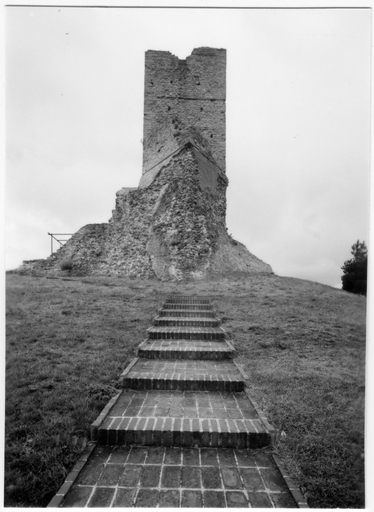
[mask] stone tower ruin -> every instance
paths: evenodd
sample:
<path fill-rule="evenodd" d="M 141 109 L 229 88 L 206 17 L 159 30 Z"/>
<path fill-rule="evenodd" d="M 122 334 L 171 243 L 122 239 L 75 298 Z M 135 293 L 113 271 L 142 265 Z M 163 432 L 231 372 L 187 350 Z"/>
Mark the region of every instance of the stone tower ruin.
<path fill-rule="evenodd" d="M 147 51 L 145 57 L 145 83 L 143 144 L 144 142 L 143 161 L 143 174 L 140 186 L 148 184 L 152 177 L 157 172 L 158 164 L 174 153 L 189 136 L 195 139 L 195 144 L 199 144 L 200 151 L 210 151 L 210 158 L 221 171 L 225 174 L 226 132 L 225 112 L 226 102 L 226 49 L 198 48 L 185 60 L 181 60 L 168 52 Z"/>
<path fill-rule="evenodd" d="M 112 274 L 149 278 L 172 279 L 201 278 L 211 274 L 222 274 L 232 271 L 257 272 L 272 272 L 271 267 L 254 256 L 242 245 L 226 233 L 226 189 L 228 185 L 225 160 L 226 148 L 226 49 L 197 48 L 184 61 L 166 51 L 147 51 L 145 57 L 145 77 L 143 151 L 143 168 L 138 188 L 122 188 L 116 195 L 116 203 L 109 223 L 85 225 L 61 248 L 48 259 L 24 262 L 23 269 L 55 273 L 60 272 L 62 262 L 70 260 L 73 272 L 83 274 Z"/>

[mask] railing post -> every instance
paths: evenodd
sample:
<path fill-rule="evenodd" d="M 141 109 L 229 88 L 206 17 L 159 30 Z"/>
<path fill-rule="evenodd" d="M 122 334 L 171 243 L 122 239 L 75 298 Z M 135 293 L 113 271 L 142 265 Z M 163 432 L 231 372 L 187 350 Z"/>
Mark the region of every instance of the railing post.
<path fill-rule="evenodd" d="M 52 235 L 48 232 L 49 237 L 50 235 L 51 241 L 51 256 L 53 253 L 53 239 Z"/>
<path fill-rule="evenodd" d="M 62 248 L 63 244 L 60 242 L 66 242 L 69 240 L 60 239 L 62 240 L 57 239 L 54 235 L 63 236 L 71 236 L 74 234 L 70 233 L 61 233 L 63 234 L 57 233 L 53 234 L 48 232 L 48 234 L 51 238 L 51 256 L 53 253 L 53 239 L 55 239 L 60 245 Z"/>

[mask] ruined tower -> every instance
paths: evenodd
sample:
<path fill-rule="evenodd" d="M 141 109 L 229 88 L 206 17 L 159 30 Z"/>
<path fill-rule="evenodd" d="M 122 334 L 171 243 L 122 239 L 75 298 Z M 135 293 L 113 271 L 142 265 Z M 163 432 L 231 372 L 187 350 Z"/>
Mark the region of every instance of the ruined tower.
<path fill-rule="evenodd" d="M 198 48 L 185 60 L 181 60 L 168 52 L 147 51 L 145 56 L 144 111 L 143 145 L 144 145 L 142 179 L 139 185 L 148 184 L 158 165 L 174 153 L 188 136 L 195 138 L 195 144 L 201 146 L 205 141 L 205 151 L 209 148 L 212 158 L 221 171 L 225 174 L 226 128 L 225 116 L 226 100 L 226 49 Z"/>
<path fill-rule="evenodd" d="M 271 267 L 254 256 L 242 245 L 226 233 L 226 190 L 228 183 L 226 172 L 226 125 L 225 120 L 226 98 L 226 49 L 197 48 L 184 61 L 166 51 L 147 51 L 145 57 L 145 82 L 142 174 L 138 188 L 122 188 L 116 195 L 116 204 L 109 223 L 88 225 L 79 230 L 59 251 L 46 260 L 24 263 L 23 268 L 55 273 L 60 271 L 62 260 L 70 259 L 74 271 L 86 274 L 111 274 L 168 279 L 200 278 L 212 274 L 223 274 L 230 271 L 259 272 L 272 272 Z"/>

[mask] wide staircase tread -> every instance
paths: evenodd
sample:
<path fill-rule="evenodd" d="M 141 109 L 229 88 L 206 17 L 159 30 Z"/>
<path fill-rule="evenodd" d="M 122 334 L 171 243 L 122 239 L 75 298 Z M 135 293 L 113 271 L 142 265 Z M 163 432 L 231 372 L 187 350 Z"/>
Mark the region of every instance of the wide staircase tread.
<path fill-rule="evenodd" d="M 144 340 L 138 348 L 138 356 L 150 359 L 186 359 L 215 360 L 228 359 L 234 356 L 234 348 L 228 340 L 209 341 L 193 340 Z"/>

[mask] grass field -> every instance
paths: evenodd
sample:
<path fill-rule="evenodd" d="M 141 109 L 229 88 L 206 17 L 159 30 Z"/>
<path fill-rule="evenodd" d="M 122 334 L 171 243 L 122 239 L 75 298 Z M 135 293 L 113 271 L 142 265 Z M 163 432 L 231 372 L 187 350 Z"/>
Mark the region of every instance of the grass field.
<path fill-rule="evenodd" d="M 365 385 L 365 321 L 366 299 L 316 283 L 271 275 L 233 275 L 223 278 L 187 283 L 166 283 L 114 277 L 69 277 L 53 279 L 8 273 L 7 290 L 5 506 L 42 507 L 47 505 L 87 444 L 90 424 L 117 390 L 119 375 L 134 356 L 136 348 L 145 337 L 145 332 L 163 299 L 171 292 L 207 294 L 213 297 L 213 302 L 237 350 L 236 361 L 249 373 L 249 393 L 260 405 L 279 433 L 273 448 L 282 458 L 307 499 L 311 508 L 364 508 L 364 407 Z"/>

